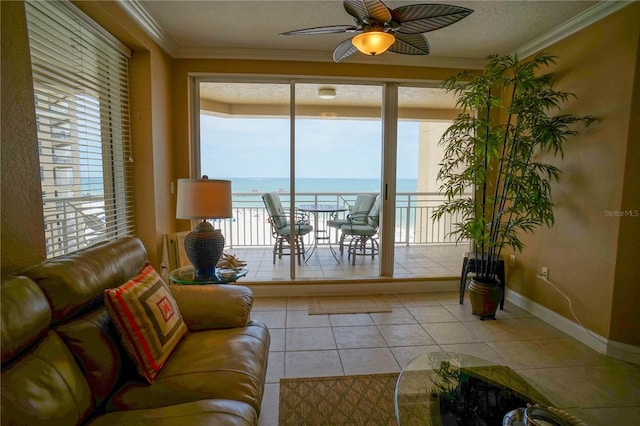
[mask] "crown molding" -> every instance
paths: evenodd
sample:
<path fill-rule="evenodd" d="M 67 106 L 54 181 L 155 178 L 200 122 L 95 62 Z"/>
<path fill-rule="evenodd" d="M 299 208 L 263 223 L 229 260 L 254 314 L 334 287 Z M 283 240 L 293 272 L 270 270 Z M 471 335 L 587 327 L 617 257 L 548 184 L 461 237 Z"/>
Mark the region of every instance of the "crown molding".
<path fill-rule="evenodd" d="M 183 59 L 219 59 L 287 61 L 321 62 L 334 63 L 331 53 L 315 51 L 301 50 L 250 49 L 210 48 L 181 48 L 175 57 Z M 486 58 L 479 59 L 413 55 L 400 55 L 391 53 L 374 57 L 355 54 L 340 63 L 355 63 L 385 65 L 426 67 L 447 68 L 482 69 L 486 64 Z"/>
<path fill-rule="evenodd" d="M 632 1 L 608 1 L 604 0 L 586 10 L 570 20 L 526 44 L 513 51 L 520 57 L 526 57 L 537 53 L 553 44 L 594 23 L 634 2 Z"/>
<path fill-rule="evenodd" d="M 144 31 L 171 57 L 175 57 L 179 49 L 175 46 L 166 33 L 153 17 L 145 9 L 138 0 L 116 0 L 119 4 L 132 19 L 141 26 Z"/>

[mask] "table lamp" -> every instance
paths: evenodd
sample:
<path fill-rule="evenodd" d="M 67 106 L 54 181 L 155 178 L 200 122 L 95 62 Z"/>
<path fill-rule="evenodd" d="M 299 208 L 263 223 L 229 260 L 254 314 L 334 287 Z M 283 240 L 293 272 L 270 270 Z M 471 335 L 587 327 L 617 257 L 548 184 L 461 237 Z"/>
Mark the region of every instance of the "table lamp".
<path fill-rule="evenodd" d="M 231 182 L 227 180 L 213 180 L 204 175 L 202 179 L 178 179 L 177 194 L 177 205 L 176 218 L 181 219 L 203 219 L 186 237 L 184 243 L 186 254 L 194 267 L 196 280 L 208 280 L 215 276 L 215 268 L 224 248 L 225 240 L 219 229 L 214 229 L 211 223 L 206 219 L 232 218 L 232 205 Z"/>

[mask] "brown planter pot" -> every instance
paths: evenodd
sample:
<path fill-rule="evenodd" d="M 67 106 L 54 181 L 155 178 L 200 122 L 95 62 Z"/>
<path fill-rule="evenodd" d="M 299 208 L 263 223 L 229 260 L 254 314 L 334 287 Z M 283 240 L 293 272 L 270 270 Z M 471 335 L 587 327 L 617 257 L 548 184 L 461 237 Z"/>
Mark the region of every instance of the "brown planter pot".
<path fill-rule="evenodd" d="M 488 319 L 495 319 L 495 314 L 502 298 L 502 290 L 497 279 L 486 282 L 474 277 L 472 278 L 468 287 L 470 300 L 472 307 L 472 314 L 479 316 L 481 320 Z"/>

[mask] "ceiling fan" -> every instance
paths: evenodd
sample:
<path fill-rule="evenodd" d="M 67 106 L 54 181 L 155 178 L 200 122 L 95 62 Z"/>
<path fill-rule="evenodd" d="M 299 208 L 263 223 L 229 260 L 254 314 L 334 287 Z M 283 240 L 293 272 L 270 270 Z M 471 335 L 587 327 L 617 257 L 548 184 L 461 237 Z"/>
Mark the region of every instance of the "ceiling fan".
<path fill-rule="evenodd" d="M 303 29 L 286 32 L 280 35 L 304 35 L 346 33 L 359 33 L 352 38 L 345 40 L 337 46 L 333 53 L 333 58 L 336 63 L 359 51 L 368 55 L 377 55 L 388 50 L 396 53 L 414 55 L 429 55 L 429 44 L 424 33 L 436 30 L 452 24 L 471 14 L 473 10 L 458 6 L 439 4 L 420 4 L 403 6 L 395 9 L 389 9 L 381 0 L 343 0 L 345 11 L 354 18 L 356 25 L 336 25 Z"/>

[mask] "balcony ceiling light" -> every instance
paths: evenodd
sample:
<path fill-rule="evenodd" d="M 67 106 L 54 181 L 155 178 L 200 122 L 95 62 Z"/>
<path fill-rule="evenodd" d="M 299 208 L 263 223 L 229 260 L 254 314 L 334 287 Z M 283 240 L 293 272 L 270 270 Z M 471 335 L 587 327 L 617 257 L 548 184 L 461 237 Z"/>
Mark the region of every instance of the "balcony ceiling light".
<path fill-rule="evenodd" d="M 334 99 L 336 96 L 336 90 L 332 88 L 320 88 L 318 92 L 318 97 L 322 99 Z"/>

